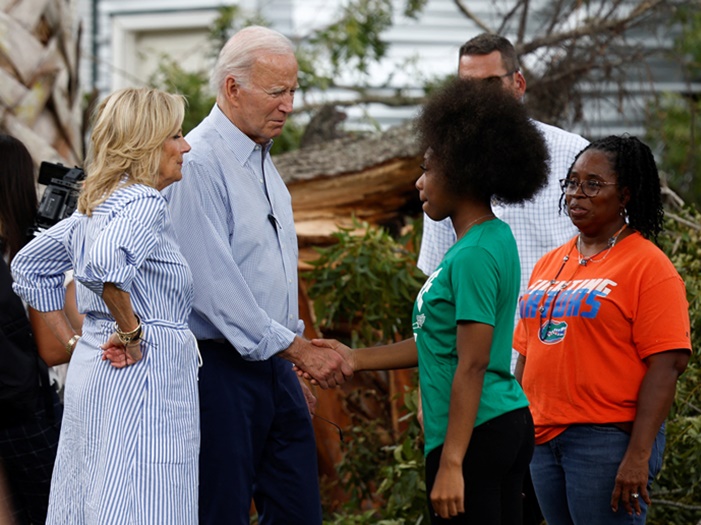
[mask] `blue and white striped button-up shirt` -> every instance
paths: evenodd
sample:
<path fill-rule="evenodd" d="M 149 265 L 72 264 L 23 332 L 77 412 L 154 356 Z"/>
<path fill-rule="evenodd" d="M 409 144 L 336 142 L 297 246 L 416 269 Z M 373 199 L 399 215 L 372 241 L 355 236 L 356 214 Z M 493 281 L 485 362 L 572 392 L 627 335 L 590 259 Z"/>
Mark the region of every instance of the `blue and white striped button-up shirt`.
<path fill-rule="evenodd" d="M 104 283 L 109 282 L 129 293 L 134 310 L 144 321 L 163 321 L 184 325 L 189 314 L 192 295 L 190 272 L 177 248 L 169 217 L 168 208 L 161 194 L 156 189 L 139 184 L 121 186 L 103 203 L 96 207 L 90 218 L 77 212 L 38 236 L 17 255 L 12 265 L 15 282 L 15 291 L 38 311 L 49 311 L 63 309 L 65 296 L 65 272 L 74 269 L 78 310 L 93 318 L 110 319 L 111 313 L 102 299 Z M 83 328 L 84 336 L 87 326 L 91 323 L 89 318 Z M 105 341 L 96 339 L 93 343 L 101 344 Z"/>
<path fill-rule="evenodd" d="M 193 309 L 189 322 L 190 328 L 198 339 L 227 339 L 246 360 L 265 360 L 288 347 L 296 335 L 302 335 L 304 326 L 298 317 L 298 288 L 297 277 L 298 251 L 290 195 L 268 153 L 270 145 L 262 146 L 254 142 L 236 127 L 216 105 L 209 114 L 186 138 L 193 149 L 185 156 L 182 181 L 167 188 L 164 193 L 170 204 L 172 218 L 183 254 L 192 268 L 195 290 Z"/>

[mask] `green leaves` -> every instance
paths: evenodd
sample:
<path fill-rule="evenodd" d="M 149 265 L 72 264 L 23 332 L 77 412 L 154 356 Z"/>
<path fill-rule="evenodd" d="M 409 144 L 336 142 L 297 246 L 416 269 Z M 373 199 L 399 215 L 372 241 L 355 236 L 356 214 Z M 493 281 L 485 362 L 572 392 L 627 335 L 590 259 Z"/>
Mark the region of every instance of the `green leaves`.
<path fill-rule="evenodd" d="M 183 95 L 187 99 L 187 104 L 182 133 L 186 134 L 198 124 L 210 112 L 216 98 L 207 90 L 207 76 L 201 72 L 189 72 L 183 69 L 179 62 L 168 56 L 162 55 L 159 61 L 157 71 L 149 80 L 150 85 L 169 92 Z"/>
<path fill-rule="evenodd" d="M 324 525 L 348 525 L 353 524 L 416 525 L 429 523 L 424 476 L 424 459 L 422 449 L 422 433 L 416 419 L 417 391 L 415 387 L 404 392 L 407 428 L 396 438 L 396 444 L 382 445 L 388 438 L 385 428 L 386 423 L 378 419 L 355 426 L 350 429 L 343 460 L 338 468 L 344 488 L 350 497 L 341 510 L 325 521 Z M 360 511 L 371 505 L 373 510 Z"/>
<path fill-rule="evenodd" d="M 668 175 L 668 184 L 688 202 L 701 206 L 701 151 L 698 146 L 701 135 L 701 102 L 693 98 L 665 92 L 648 108 L 647 139 L 660 153 L 659 168 Z"/>
<path fill-rule="evenodd" d="M 678 381 L 675 401 L 667 425 L 667 441 L 663 468 L 653 487 L 653 504 L 650 509 L 648 524 L 680 525 L 698 523 L 701 519 L 701 384 L 701 254 L 701 214 L 692 207 L 684 207 L 667 216 L 664 231 L 659 240 L 661 246 L 685 280 L 691 324 L 692 354 L 688 367 Z M 647 139 L 659 152 L 659 167 L 667 174 L 669 185 L 679 192 L 686 201 L 699 206 L 701 202 L 701 156 L 699 152 L 698 141 L 701 136 L 701 103 L 694 97 L 686 97 L 676 94 L 662 94 L 655 105 L 650 106 Z M 676 43 L 676 58 L 680 58 L 692 79 L 701 75 L 701 13 L 681 8 L 677 14 L 683 31 Z"/>
<path fill-rule="evenodd" d="M 337 21 L 324 28 L 311 37 L 310 41 L 312 45 L 320 46 L 328 52 L 331 64 L 333 76 L 339 75 L 339 71 L 354 68 L 367 75 L 369 65 L 382 59 L 387 51 L 387 44 L 382 38 L 381 33 L 392 26 L 393 4 L 391 0 L 353 0 L 345 6 Z"/>
<path fill-rule="evenodd" d="M 340 326 L 351 326 L 353 344 L 372 345 L 379 341 L 391 342 L 411 336 L 411 315 L 414 299 L 424 281 L 424 276 L 416 266 L 416 256 L 391 237 L 385 230 L 355 221 L 354 228 L 344 228 L 333 235 L 337 243 L 329 247 L 317 249 L 320 258 L 310 264 L 315 268 L 302 276 L 313 284 L 309 288 L 319 326 L 322 331 Z"/>
<path fill-rule="evenodd" d="M 673 262 L 685 281 L 691 322 L 692 348 L 693 352 L 687 368 L 678 381 L 675 402 L 667 423 L 667 441 L 663 468 L 653 487 L 653 500 L 648 521 L 652 525 L 658 524 L 685 525 L 701 521 L 701 438 L 701 357 L 699 353 L 701 343 L 701 214 L 694 209 L 689 207 L 674 211 L 675 220 L 668 214 L 665 224 L 665 230 L 660 237 L 660 245 Z"/>
<path fill-rule="evenodd" d="M 337 244 L 317 250 L 320 256 L 304 276 L 311 284 L 308 295 L 313 300 L 318 323 L 321 331 L 334 331 L 334 336 L 350 331 L 351 346 L 370 346 L 379 341 L 391 342 L 411 336 L 411 315 L 414 299 L 425 278 L 416 265 L 415 256 L 405 245 L 418 246 L 420 241 L 416 236 L 421 230 L 421 222 L 414 224 L 408 237 L 395 240 L 385 230 L 354 220 L 354 227 L 342 229 L 334 235 Z M 343 460 L 338 467 L 338 474 L 349 499 L 326 525 L 374 524 L 397 525 L 428 523 L 424 475 L 424 461 L 421 443 L 422 435 L 416 419 L 417 392 L 414 388 L 405 392 L 403 411 L 406 415 L 400 421 L 406 430 L 394 432 L 389 418 L 366 419 L 357 413 L 350 412 L 356 423 L 348 431 Z M 358 406 L 363 404 L 356 399 L 368 393 L 355 391 L 347 395 L 346 404 Z M 374 396 L 380 406 L 388 406 L 386 395 L 375 392 Z M 369 505 L 374 509 L 363 512 Z"/>

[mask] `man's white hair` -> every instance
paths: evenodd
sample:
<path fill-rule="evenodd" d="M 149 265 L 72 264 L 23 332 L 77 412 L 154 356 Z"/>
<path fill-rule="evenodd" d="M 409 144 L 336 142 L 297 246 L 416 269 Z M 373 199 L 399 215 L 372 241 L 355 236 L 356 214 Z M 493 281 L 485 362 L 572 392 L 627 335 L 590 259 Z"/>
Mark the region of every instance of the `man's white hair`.
<path fill-rule="evenodd" d="M 263 54 L 274 54 L 281 55 L 294 54 L 294 47 L 289 39 L 277 31 L 261 26 L 249 26 L 239 31 L 230 38 L 221 50 L 210 79 L 210 85 L 215 92 L 220 93 L 224 88 L 226 78 L 231 75 L 236 79 L 237 83 L 245 86 L 249 83 L 251 69 L 256 60 Z"/>

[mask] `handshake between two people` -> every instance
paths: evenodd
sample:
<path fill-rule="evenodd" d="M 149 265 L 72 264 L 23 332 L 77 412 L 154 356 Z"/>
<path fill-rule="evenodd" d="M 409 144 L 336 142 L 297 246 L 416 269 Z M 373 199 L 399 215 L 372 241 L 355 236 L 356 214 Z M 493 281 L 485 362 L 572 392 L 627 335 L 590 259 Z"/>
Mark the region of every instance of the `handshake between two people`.
<path fill-rule="evenodd" d="M 278 355 L 283 358 L 293 363 L 293 368 L 298 375 L 323 388 L 333 388 L 341 385 L 352 378 L 355 368 L 353 352 L 350 348 L 335 340 L 316 339 L 309 341 L 296 336 L 291 345 Z"/>
<path fill-rule="evenodd" d="M 352 378 L 354 372 L 369 370 L 387 370 L 417 367 L 418 355 L 415 340 L 411 338 L 395 343 L 365 348 L 352 349 L 336 340 L 330 339 L 314 339 L 309 341 L 296 335 L 290 346 L 277 355 L 291 362 L 297 375 L 324 389 L 338 387 Z M 103 347 L 103 358 L 111 362 L 112 366 L 119 368 L 135 363 L 141 358 L 140 345 L 135 348 L 126 348 L 111 337 Z"/>
<path fill-rule="evenodd" d="M 363 348 L 352 349 L 336 340 L 326 339 L 314 339 L 310 341 L 306 341 L 300 338 L 295 338 L 306 345 L 304 359 L 293 360 L 286 357 L 294 363 L 294 368 L 299 376 L 324 388 L 334 387 L 341 384 L 352 377 L 354 372 L 369 370 L 385 370 L 400 369 L 416 367 L 418 363 L 418 353 L 415 341 L 412 337 L 396 343 Z M 292 344 L 288 351 L 296 344 Z"/>
<path fill-rule="evenodd" d="M 289 347 L 277 355 L 292 362 L 298 375 L 325 389 L 339 386 L 352 377 L 355 369 L 351 349 L 335 340 L 326 340 L 316 339 L 311 342 L 297 336 Z M 124 345 L 118 338 L 116 334 L 112 334 L 106 343 L 102 345 L 103 355 L 102 359 L 109 361 L 114 368 L 122 368 L 134 364 L 142 358 L 140 340 L 131 345 Z"/>

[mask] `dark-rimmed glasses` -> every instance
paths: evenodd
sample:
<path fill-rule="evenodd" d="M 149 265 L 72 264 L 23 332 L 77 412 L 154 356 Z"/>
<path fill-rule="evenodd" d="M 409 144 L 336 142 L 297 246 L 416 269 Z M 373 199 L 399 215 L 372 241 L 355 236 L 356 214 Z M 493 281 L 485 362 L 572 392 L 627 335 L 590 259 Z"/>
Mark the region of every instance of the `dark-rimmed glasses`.
<path fill-rule="evenodd" d="M 513 75 L 519 71 L 521 69 L 517 68 L 513 70 L 512 70 L 501 75 L 493 75 L 489 77 L 485 78 L 485 80 L 501 79 L 509 77 Z"/>
<path fill-rule="evenodd" d="M 575 195 L 580 187 L 583 194 L 587 197 L 591 198 L 597 196 L 602 188 L 609 185 L 617 185 L 617 182 L 607 182 L 591 179 L 587 179 L 582 181 L 578 181 L 574 179 L 567 178 L 563 179 L 560 179 L 560 186 L 563 193 L 567 195 Z"/>

